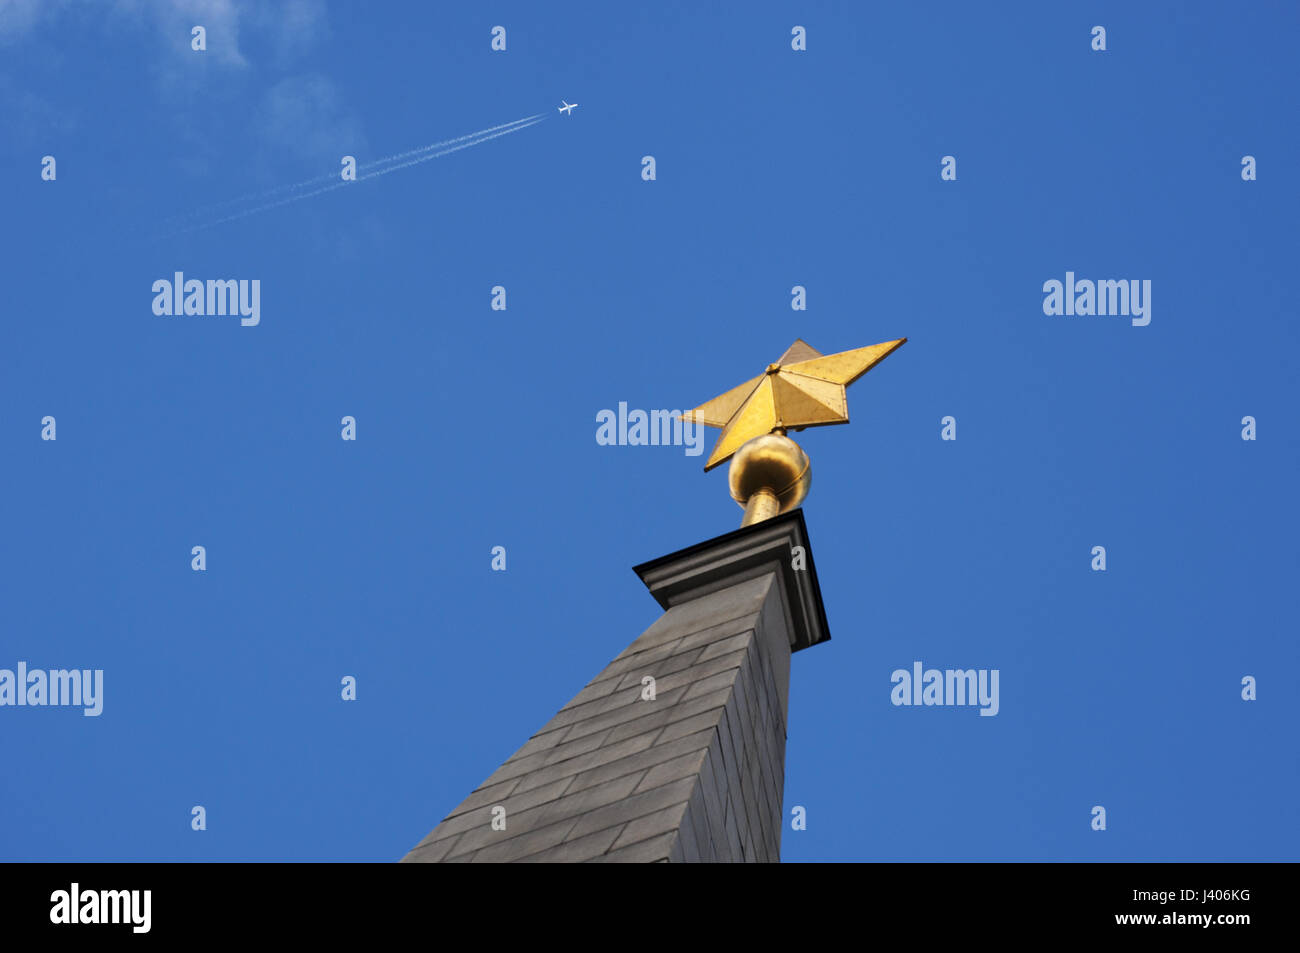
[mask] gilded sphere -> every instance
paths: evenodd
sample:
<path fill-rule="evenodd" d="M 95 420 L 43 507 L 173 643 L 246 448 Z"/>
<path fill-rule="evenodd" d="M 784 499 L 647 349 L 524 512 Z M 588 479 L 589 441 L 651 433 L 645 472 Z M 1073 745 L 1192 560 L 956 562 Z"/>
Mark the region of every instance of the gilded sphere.
<path fill-rule="evenodd" d="M 779 499 L 782 514 L 799 505 L 806 496 L 810 486 L 810 461 L 802 449 L 792 440 L 782 434 L 770 433 L 748 440 L 734 455 L 729 470 L 729 486 L 732 497 L 743 506 L 755 492 L 765 487 L 771 490 Z"/>

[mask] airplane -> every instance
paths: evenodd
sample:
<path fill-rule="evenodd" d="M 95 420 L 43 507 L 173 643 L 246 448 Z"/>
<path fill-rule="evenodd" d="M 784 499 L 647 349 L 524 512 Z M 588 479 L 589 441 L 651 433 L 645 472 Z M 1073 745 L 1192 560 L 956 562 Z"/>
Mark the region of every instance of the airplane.
<path fill-rule="evenodd" d="M 564 112 L 569 115 L 571 115 L 572 109 L 580 104 L 568 104 L 567 101 L 562 100 L 562 107 L 557 107 L 557 111 Z"/>

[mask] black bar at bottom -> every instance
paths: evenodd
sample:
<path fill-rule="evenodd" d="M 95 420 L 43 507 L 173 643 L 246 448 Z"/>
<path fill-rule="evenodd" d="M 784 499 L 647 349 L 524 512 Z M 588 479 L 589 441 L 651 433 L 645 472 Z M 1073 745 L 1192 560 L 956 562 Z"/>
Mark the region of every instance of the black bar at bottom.
<path fill-rule="evenodd" d="M 1146 940 L 1167 935 L 1177 943 L 1199 935 L 1227 942 L 1284 929 L 1292 914 L 1281 911 L 1296 871 L 1291 864 L 1188 864 L 913 864 L 797 865 L 604 872 L 597 876 L 590 865 L 544 874 L 526 865 L 266 864 L 7 864 L 1 872 L 0 917 L 7 940 L 30 938 L 134 941 L 281 937 L 334 943 L 413 934 L 458 945 L 465 928 L 502 934 L 521 929 L 538 941 L 582 936 L 591 926 L 623 924 L 626 943 L 662 942 L 697 917 L 714 922 L 724 909 L 752 910 L 753 922 L 731 926 L 745 933 L 776 917 L 795 929 L 812 929 L 810 940 L 841 924 L 863 939 L 879 929 L 884 937 L 901 931 L 918 939 L 1136 935 Z M 739 899 L 742 905 L 723 907 L 718 901 Z"/>

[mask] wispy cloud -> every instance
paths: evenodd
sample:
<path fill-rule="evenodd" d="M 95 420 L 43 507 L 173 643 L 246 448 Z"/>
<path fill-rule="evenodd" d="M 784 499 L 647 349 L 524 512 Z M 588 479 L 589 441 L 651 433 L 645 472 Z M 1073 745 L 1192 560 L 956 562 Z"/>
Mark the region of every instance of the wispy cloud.
<path fill-rule="evenodd" d="M 273 66 L 284 69 L 309 53 L 329 36 L 328 18 L 324 0 L 281 0 L 281 2 L 262 2 L 254 4 L 243 12 L 249 31 L 266 41 L 268 55 Z"/>
<path fill-rule="evenodd" d="M 265 155 L 314 162 L 366 150 L 360 115 L 349 106 L 330 78 L 318 72 L 292 75 L 293 66 L 314 51 L 330 33 L 325 0 L 0 0 L 0 46 L 13 46 L 21 42 L 48 43 L 68 19 L 87 24 L 126 49 L 142 45 L 143 51 L 131 65 L 152 75 L 156 95 L 186 153 L 173 160 L 199 177 L 211 172 L 206 144 L 224 128 L 250 125 L 266 147 Z M 58 104 L 41 99 L 42 89 L 27 76 L 5 72 L 0 60 L 0 86 L 6 93 L 0 116 L 11 127 L 34 123 L 33 134 L 42 133 L 40 117 L 58 114 Z M 192 29 L 198 25 L 205 29 L 205 51 L 192 50 Z"/>
<path fill-rule="evenodd" d="M 153 35 L 162 58 L 191 56 L 192 28 L 202 26 L 206 33 L 205 59 L 224 68 L 247 68 L 251 61 L 241 44 L 241 29 L 247 29 L 264 47 L 272 66 L 284 68 L 311 50 L 329 32 L 324 0 L 0 0 L 0 43 L 13 43 L 68 14 L 85 21 L 99 20 L 108 28 L 117 23 L 147 28 Z"/>
<path fill-rule="evenodd" d="M 202 26 L 206 33 L 206 59 L 222 67 L 246 68 L 249 64 L 239 47 L 240 25 L 243 5 L 233 0 L 114 0 L 114 11 L 120 16 L 131 17 L 152 27 L 167 58 L 193 56 L 191 30 L 196 26 Z"/>
<path fill-rule="evenodd" d="M 320 74 L 304 74 L 282 80 L 267 91 L 258 110 L 256 125 L 263 138 L 275 149 L 293 158 L 321 164 L 327 159 L 336 163 L 342 155 L 364 152 L 365 142 L 359 118 L 343 106 L 333 83 Z"/>
<path fill-rule="evenodd" d="M 48 14 L 51 8 L 58 5 L 44 0 L 0 0 L 0 42 L 10 42 L 25 35 L 32 30 L 44 15 Z"/>

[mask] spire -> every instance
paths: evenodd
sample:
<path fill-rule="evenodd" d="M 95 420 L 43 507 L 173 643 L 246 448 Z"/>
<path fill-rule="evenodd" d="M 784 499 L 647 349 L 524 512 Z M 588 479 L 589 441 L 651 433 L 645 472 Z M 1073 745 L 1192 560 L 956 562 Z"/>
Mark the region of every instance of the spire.
<path fill-rule="evenodd" d="M 778 861 L 780 848 L 791 653 L 830 639 L 802 511 L 796 509 L 810 488 L 809 458 L 785 431 L 848 422 L 846 388 L 905 342 L 901 339 L 826 356 L 799 339 L 763 373 L 681 416 L 723 429 L 705 470 L 731 459 L 729 482 L 732 497 L 746 509 L 740 529 L 635 568 L 665 612 L 405 856 L 408 862 Z"/>

